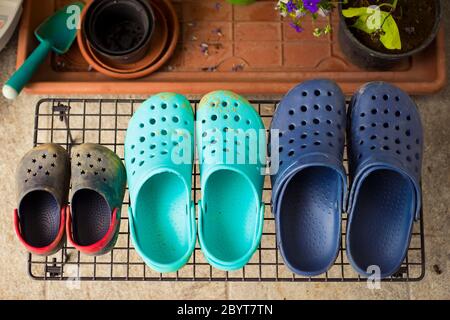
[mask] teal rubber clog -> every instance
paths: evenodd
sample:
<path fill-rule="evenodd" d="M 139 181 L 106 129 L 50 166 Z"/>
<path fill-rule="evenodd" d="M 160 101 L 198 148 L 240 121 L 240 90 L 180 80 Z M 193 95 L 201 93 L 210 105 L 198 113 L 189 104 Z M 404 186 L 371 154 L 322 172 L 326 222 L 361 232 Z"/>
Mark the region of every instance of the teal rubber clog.
<path fill-rule="evenodd" d="M 192 107 L 185 97 L 172 93 L 161 93 L 144 102 L 131 119 L 127 132 L 125 144 L 125 158 L 130 197 L 129 218 L 131 237 L 136 250 L 148 266 L 159 272 L 173 272 L 178 270 L 186 264 L 195 248 L 196 236 L 195 209 L 191 193 L 194 148 L 193 144 L 194 130 L 194 117 Z"/>
<path fill-rule="evenodd" d="M 202 199 L 199 203 L 199 239 L 202 250 L 208 262 L 213 266 L 221 270 L 230 271 L 240 269 L 250 260 L 260 243 L 262 234 L 264 217 L 264 205 L 262 201 L 262 195 L 264 179 L 264 169 L 266 153 L 266 140 L 264 126 L 260 117 L 249 102 L 234 93 L 226 91 L 216 91 L 205 96 L 200 103 L 197 113 L 196 133 L 200 165 Z"/>

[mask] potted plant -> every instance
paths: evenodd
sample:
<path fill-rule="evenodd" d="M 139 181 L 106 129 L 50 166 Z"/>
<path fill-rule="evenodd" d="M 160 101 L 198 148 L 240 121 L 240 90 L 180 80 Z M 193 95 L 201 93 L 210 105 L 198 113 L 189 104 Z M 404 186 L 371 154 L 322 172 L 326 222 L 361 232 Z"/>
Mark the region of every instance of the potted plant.
<path fill-rule="evenodd" d="M 353 63 L 365 68 L 387 69 L 395 65 L 402 60 L 418 53 L 428 47 L 435 38 L 439 29 L 441 18 L 441 0 L 345 0 L 338 4 L 341 17 L 339 35 L 339 40 L 343 51 Z"/>
<path fill-rule="evenodd" d="M 232 4 L 243 5 L 247 5 L 255 2 L 257 0 L 227 0 L 228 2 Z"/>

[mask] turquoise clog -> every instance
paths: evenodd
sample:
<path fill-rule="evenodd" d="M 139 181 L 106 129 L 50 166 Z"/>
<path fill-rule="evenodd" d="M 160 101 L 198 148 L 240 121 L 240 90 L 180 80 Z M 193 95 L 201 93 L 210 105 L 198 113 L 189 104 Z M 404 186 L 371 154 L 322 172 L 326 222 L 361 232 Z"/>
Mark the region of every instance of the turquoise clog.
<path fill-rule="evenodd" d="M 191 194 L 193 160 L 194 122 L 193 110 L 188 100 L 184 96 L 172 93 L 162 93 L 152 97 L 141 106 L 131 119 L 127 132 L 125 144 L 125 158 L 130 197 L 129 218 L 131 237 L 136 250 L 148 266 L 159 272 L 173 272 L 178 270 L 187 263 L 195 247 L 196 237 L 195 208 Z"/>
<path fill-rule="evenodd" d="M 266 151 L 266 140 L 264 126 L 260 117 L 249 102 L 243 98 L 229 91 L 216 91 L 205 96 L 200 103 L 197 113 L 196 133 L 201 175 L 202 199 L 199 203 L 199 239 L 202 250 L 208 262 L 213 266 L 219 269 L 229 271 L 240 269 L 249 261 L 259 245 L 262 235 L 264 216 L 264 205 L 262 201 L 262 197 Z"/>

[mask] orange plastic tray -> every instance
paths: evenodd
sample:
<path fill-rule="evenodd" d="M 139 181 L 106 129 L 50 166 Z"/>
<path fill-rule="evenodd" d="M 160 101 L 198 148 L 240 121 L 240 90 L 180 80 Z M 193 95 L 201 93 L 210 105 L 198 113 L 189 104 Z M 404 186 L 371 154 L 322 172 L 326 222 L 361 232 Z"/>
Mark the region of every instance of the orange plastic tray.
<path fill-rule="evenodd" d="M 284 94 L 297 83 L 312 78 L 330 78 L 338 82 L 346 94 L 351 94 L 364 83 L 371 80 L 383 80 L 392 82 L 412 94 L 429 94 L 440 90 L 446 83 L 445 50 L 445 35 L 442 29 L 436 41 L 424 52 L 401 64 L 394 70 L 383 72 L 369 72 L 358 68 L 347 61 L 340 49 L 337 39 L 338 18 L 335 14 L 330 18 L 336 32 L 328 37 L 314 38 L 311 33 L 313 23 L 307 23 L 304 33 L 298 34 L 282 20 L 274 9 L 275 1 L 262 0 L 248 6 L 232 6 L 223 0 L 173 0 L 181 22 L 181 33 L 180 42 L 171 60 L 159 71 L 145 78 L 129 81 L 112 79 L 92 70 L 83 59 L 75 43 L 69 53 L 59 57 L 53 54 L 42 66 L 25 90 L 33 94 L 150 94 L 163 91 L 174 91 L 186 94 L 200 94 L 219 89 L 227 89 L 243 94 Z M 67 4 L 71 0 L 26 0 L 19 36 L 17 66 L 21 65 L 37 44 L 32 31 L 59 7 Z M 200 47 L 203 43 L 208 45 L 207 55 Z"/>

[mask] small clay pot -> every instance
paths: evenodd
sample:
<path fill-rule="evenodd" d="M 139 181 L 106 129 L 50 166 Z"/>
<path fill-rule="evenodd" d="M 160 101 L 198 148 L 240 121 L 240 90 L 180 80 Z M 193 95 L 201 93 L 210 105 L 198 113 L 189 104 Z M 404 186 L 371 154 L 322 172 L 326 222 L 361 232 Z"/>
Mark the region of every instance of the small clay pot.
<path fill-rule="evenodd" d="M 155 16 L 152 8 L 147 0 L 95 0 L 90 4 L 83 21 L 85 36 L 93 50 L 100 55 L 112 61 L 123 63 L 132 63 L 138 61 L 145 55 L 148 50 L 155 26 Z"/>
<path fill-rule="evenodd" d="M 343 5 L 341 1 L 338 6 L 340 17 L 339 37 L 340 46 L 343 52 L 352 63 L 362 68 L 369 69 L 387 70 L 392 68 L 397 65 L 402 61 L 412 56 L 417 54 L 427 48 L 435 39 L 439 31 L 442 18 L 442 5 L 441 0 L 430 0 L 436 2 L 436 20 L 432 31 L 427 39 L 418 47 L 413 50 L 403 53 L 394 53 L 392 54 L 379 52 L 368 47 L 359 41 L 352 32 L 350 27 L 346 24 L 346 19 L 342 14 Z"/>

